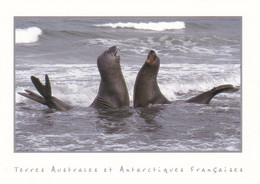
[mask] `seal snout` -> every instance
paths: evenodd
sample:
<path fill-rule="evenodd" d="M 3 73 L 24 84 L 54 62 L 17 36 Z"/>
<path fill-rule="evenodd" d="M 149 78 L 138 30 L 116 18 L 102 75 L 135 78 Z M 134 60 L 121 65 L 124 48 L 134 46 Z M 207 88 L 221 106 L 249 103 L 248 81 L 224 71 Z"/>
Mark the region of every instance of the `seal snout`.
<path fill-rule="evenodd" d="M 111 47 L 107 50 L 115 55 L 113 56 L 116 56 L 118 50 L 119 49 L 115 46 Z"/>

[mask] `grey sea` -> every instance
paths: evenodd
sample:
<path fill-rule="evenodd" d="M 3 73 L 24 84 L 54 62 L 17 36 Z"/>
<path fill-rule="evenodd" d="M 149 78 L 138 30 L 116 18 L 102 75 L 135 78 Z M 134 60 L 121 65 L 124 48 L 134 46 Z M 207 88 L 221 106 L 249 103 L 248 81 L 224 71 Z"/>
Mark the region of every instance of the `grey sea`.
<path fill-rule="evenodd" d="M 241 75 L 242 21 L 241 17 L 14 17 L 14 23 L 15 41 L 14 46 L 15 94 L 14 152 L 238 152 L 242 151 L 241 86 Z M 101 112 L 89 107 L 98 92 L 100 77 L 96 62 L 99 55 L 108 48 L 115 45 L 118 47 L 121 58 L 122 71 L 126 81 L 130 97 L 130 107 L 106 110 Z M 136 76 L 151 49 L 155 50 L 161 61 L 158 77 L 158 84 L 163 94 L 174 103 L 167 105 L 152 105 L 142 108 L 133 108 L 133 88 Z M 74 106 L 72 110 L 62 112 L 56 111 L 19 95 L 16 93 L 28 89 L 37 92 L 30 80 L 30 76 L 34 75 L 44 82 L 44 74 L 49 74 L 52 87 L 52 95 Z M 241 89 L 232 93 L 222 93 L 213 98 L 209 105 L 187 103 L 183 101 L 221 84 L 231 84 Z"/>

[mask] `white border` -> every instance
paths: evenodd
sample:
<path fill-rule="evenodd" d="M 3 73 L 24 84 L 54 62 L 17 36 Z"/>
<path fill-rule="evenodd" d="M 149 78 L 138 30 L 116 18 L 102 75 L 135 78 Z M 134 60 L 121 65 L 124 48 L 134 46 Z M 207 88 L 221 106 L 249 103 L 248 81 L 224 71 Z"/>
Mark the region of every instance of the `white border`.
<path fill-rule="evenodd" d="M 61 0 L 49 0 L 41 1 L 29 0 L 25 1 L 11 0 L 2 4 L 0 20 L 1 26 L 0 36 L 1 52 L 0 50 L 1 76 L 1 123 L 0 136 L 1 158 L 0 163 L 1 183 L 42 183 L 112 183 L 156 183 L 160 182 L 169 183 L 179 182 L 180 183 L 237 183 L 260 183 L 260 161 L 259 157 L 260 127 L 259 115 L 260 109 L 260 90 L 259 83 L 260 49 L 259 45 L 260 41 L 259 6 L 256 0 L 247 1 L 239 0 L 219 0 L 214 2 L 207 0 L 186 0 L 178 1 L 170 0 L 166 1 L 140 0 L 125 1 L 121 0 L 99 0 L 93 1 L 75 0 L 71 1 Z M 242 65 L 243 71 L 242 75 L 243 91 L 243 153 L 237 153 L 128 153 L 52 153 L 36 154 L 14 153 L 13 146 L 13 120 L 14 116 L 13 107 L 13 69 L 13 16 L 242 16 L 243 30 L 243 61 Z M 152 167 L 169 168 L 173 167 L 189 169 L 192 166 L 203 168 L 223 167 L 232 168 L 236 167 L 243 168 L 243 173 L 230 173 L 224 172 L 215 174 L 211 173 L 192 173 L 190 172 L 170 174 L 160 173 L 133 173 L 123 174 L 118 172 L 89 174 L 75 173 L 16 173 L 14 167 L 32 168 L 39 167 L 43 167 L 47 169 L 53 165 L 60 167 L 96 167 L 100 168 L 107 167 L 111 167 L 118 170 L 122 164 L 126 167 Z"/>

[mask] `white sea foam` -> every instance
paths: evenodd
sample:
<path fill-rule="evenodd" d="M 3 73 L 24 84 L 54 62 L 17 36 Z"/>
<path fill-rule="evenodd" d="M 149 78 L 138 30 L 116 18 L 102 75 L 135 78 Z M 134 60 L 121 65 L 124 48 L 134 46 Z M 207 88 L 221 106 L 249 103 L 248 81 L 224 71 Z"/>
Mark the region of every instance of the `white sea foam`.
<path fill-rule="evenodd" d="M 48 71 L 52 86 L 53 95 L 69 103 L 77 106 L 86 107 L 90 105 L 96 96 L 99 86 L 100 80 L 100 76 L 95 64 L 74 64 L 68 65 L 59 64 L 55 65 L 29 65 L 34 70 L 16 71 L 16 76 L 17 80 L 22 82 L 28 86 L 21 87 L 17 85 L 16 92 L 22 91 L 25 89 L 36 90 L 30 81 L 29 76 L 34 75 L 40 78 L 43 83 L 45 81 L 43 73 L 48 73 L 43 71 Z M 192 64 L 162 64 L 158 76 L 158 83 L 163 94 L 170 100 L 177 100 L 185 98 L 184 94 L 191 92 L 196 92 L 196 93 L 209 90 L 216 86 L 224 84 L 231 84 L 235 86 L 240 86 L 240 65 L 229 64 L 222 65 Z M 129 93 L 131 104 L 133 101 L 133 90 L 136 76 L 140 67 L 139 65 L 122 65 L 122 69 Z M 16 103 L 28 101 L 28 100 L 20 95 L 16 95 Z M 35 72 L 36 71 L 40 71 L 42 72 Z M 231 94 L 233 98 L 233 93 Z"/>
<path fill-rule="evenodd" d="M 16 29 L 15 32 L 15 43 L 34 43 L 38 41 L 39 37 L 42 33 L 42 30 L 40 28 L 36 27 L 28 27 L 30 28 L 22 29 Z"/>
<path fill-rule="evenodd" d="M 184 29 L 185 27 L 185 23 L 181 21 L 176 21 L 174 22 L 152 22 L 146 23 L 142 22 L 138 23 L 131 22 L 125 23 L 120 22 L 116 23 L 110 23 L 102 24 L 94 25 L 98 27 L 103 27 L 120 28 L 130 28 L 143 30 L 147 30 L 160 31 L 169 30 Z"/>

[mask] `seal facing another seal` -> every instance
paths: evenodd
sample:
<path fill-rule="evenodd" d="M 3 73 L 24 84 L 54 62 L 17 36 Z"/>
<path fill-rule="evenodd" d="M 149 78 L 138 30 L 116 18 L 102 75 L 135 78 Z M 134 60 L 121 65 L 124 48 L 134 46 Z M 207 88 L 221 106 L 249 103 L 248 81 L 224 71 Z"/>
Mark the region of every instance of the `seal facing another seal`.
<path fill-rule="evenodd" d="M 160 65 L 160 58 L 156 55 L 155 51 L 151 50 L 148 55 L 147 59 L 138 73 L 135 83 L 134 88 L 134 107 L 141 107 L 146 106 L 150 104 L 169 104 L 170 102 L 161 92 L 157 82 L 157 77 Z"/>
<path fill-rule="evenodd" d="M 114 108 L 118 108 L 126 106 L 129 106 L 129 96 L 126 84 L 121 70 L 120 61 L 120 56 L 117 56 L 117 48 L 118 47 L 114 46 L 104 52 L 98 57 L 97 62 L 97 63 L 101 78 L 101 80 L 98 93 L 95 99 L 91 105 L 93 107 L 101 109 Z"/>
<path fill-rule="evenodd" d="M 97 62 L 101 78 L 99 89 L 97 96 L 91 105 L 92 107 L 97 108 L 105 109 L 110 108 L 117 108 L 125 106 L 129 106 L 129 97 L 125 81 L 121 70 L 120 61 L 120 56 L 117 56 L 117 47 L 115 46 L 110 48 L 98 57 Z M 39 79 L 31 75 L 31 80 L 38 91 L 41 95 L 41 96 L 29 90 L 25 90 L 25 92 L 18 92 L 18 94 L 40 103 L 46 105 L 50 108 L 62 111 L 70 109 L 74 107 L 66 103 L 53 96 L 51 92 L 51 86 L 49 78 L 47 74 L 45 76 L 45 85 L 41 83 Z"/>
<path fill-rule="evenodd" d="M 146 106 L 150 104 L 169 104 L 171 103 L 161 92 L 157 83 L 157 75 L 159 70 L 160 64 L 160 60 L 158 56 L 156 55 L 155 51 L 151 50 L 148 55 L 147 59 L 138 73 L 135 83 L 134 90 L 134 107 L 142 107 Z M 190 99 L 186 100 L 186 102 L 191 103 L 209 104 L 212 98 L 218 94 L 222 92 L 234 92 L 238 90 L 239 90 L 239 88 L 235 88 L 233 85 L 229 84 L 224 84 L 226 85 L 222 85 L 215 87 L 208 91 L 202 93 Z"/>
<path fill-rule="evenodd" d="M 98 109 L 118 108 L 126 106 L 129 106 L 129 96 L 126 84 L 121 70 L 120 61 L 120 56 L 117 56 L 117 47 L 113 46 L 99 56 L 97 60 L 97 63 L 101 78 L 98 94 L 97 95 L 91 106 Z M 134 87 L 134 107 L 142 107 L 151 104 L 167 104 L 171 103 L 161 92 L 157 83 L 157 77 L 160 65 L 160 59 L 152 49 L 148 55 L 147 59 L 138 73 Z M 60 100 L 52 95 L 51 84 L 47 73 L 45 76 L 45 85 L 41 83 L 39 79 L 31 75 L 32 84 L 33 83 L 40 95 L 30 90 L 25 90 L 25 92 L 17 92 L 21 95 L 44 105 L 46 105 L 50 108 L 62 111 L 72 109 L 72 106 Z M 212 98 L 216 95 L 222 92 L 233 92 L 240 89 L 229 84 L 225 84 L 211 89 L 186 101 L 186 102 L 195 103 L 209 104 Z"/>

